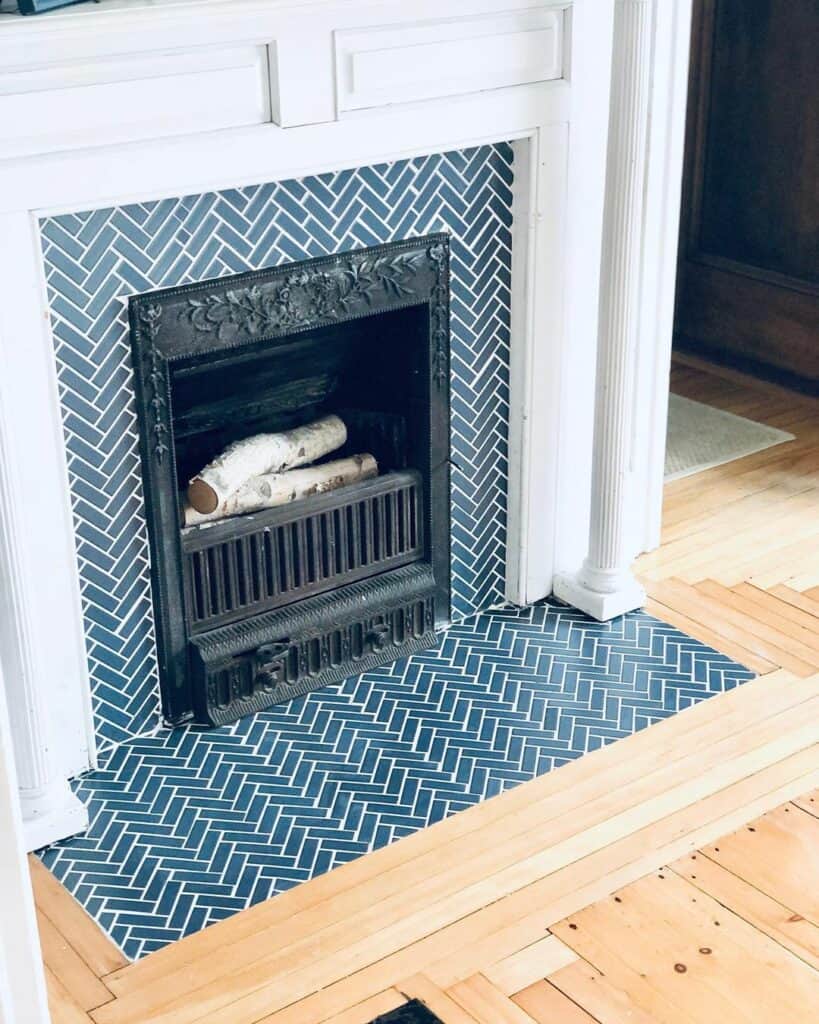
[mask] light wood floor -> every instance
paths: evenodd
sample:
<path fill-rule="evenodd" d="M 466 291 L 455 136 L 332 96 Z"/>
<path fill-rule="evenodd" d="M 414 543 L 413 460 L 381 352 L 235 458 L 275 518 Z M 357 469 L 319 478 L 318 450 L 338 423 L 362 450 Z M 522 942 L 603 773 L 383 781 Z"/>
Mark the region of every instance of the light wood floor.
<path fill-rule="evenodd" d="M 55 1024 L 364 1024 L 412 996 L 423 999 L 446 1024 L 615 1024 L 816 1021 L 819 996 L 819 431 L 817 402 L 685 361 L 674 366 L 674 391 L 792 430 L 797 441 L 668 486 L 662 549 L 641 559 L 639 570 L 652 595 L 651 611 L 756 669 L 761 678 L 259 905 L 130 965 L 38 861 L 31 862 Z"/>
<path fill-rule="evenodd" d="M 651 598 L 647 610 L 726 653 L 761 674 L 781 666 L 802 677 L 819 671 L 816 634 L 819 611 L 819 401 L 767 384 L 756 382 L 727 370 L 715 371 L 699 360 L 682 356 L 674 362 L 671 391 L 794 433 L 795 440 L 665 486 L 662 547 L 638 560 L 637 568 Z"/>

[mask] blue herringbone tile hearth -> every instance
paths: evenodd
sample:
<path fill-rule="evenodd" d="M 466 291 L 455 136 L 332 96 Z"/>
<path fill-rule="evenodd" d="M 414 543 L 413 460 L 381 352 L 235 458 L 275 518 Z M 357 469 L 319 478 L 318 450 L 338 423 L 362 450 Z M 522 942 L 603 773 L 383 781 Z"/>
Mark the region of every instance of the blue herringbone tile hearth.
<path fill-rule="evenodd" d="M 753 677 L 745 668 L 671 627 L 639 612 L 602 625 L 565 606 L 543 606 L 483 613 L 445 632 L 438 648 L 213 731 L 180 730 L 132 740 L 105 754 L 101 768 L 76 784 L 92 818 L 89 833 L 45 852 L 45 862 L 131 958 L 136 957 L 584 754 Z"/>

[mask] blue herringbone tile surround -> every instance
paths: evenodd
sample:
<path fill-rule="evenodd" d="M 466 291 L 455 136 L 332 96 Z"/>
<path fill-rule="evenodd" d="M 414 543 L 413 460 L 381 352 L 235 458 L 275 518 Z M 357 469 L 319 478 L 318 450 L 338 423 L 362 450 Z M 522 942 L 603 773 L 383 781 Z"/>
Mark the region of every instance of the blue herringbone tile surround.
<path fill-rule="evenodd" d="M 131 958 L 135 958 L 330 869 L 752 678 L 752 674 L 725 656 L 645 614 L 636 612 L 607 624 L 594 623 L 578 611 L 560 606 L 540 605 L 478 614 L 445 632 L 438 648 L 213 731 L 180 730 L 132 740 L 106 753 L 100 769 L 75 784 L 93 819 L 88 833 L 43 853 L 44 861 Z"/>
<path fill-rule="evenodd" d="M 506 143 L 278 183 L 47 218 L 40 225 L 65 436 L 97 739 L 103 748 L 149 731 L 158 725 L 159 699 L 148 564 L 148 545 L 143 503 L 124 296 L 438 231 L 452 235 L 451 354 L 452 388 L 452 600 L 455 619 L 503 601 L 506 535 L 508 387 L 513 151 Z"/>

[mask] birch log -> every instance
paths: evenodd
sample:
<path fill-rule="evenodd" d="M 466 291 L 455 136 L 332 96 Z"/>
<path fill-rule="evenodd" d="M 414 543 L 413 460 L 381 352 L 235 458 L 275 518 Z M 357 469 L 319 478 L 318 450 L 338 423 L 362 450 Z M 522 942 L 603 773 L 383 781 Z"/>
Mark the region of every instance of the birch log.
<path fill-rule="evenodd" d="M 290 470 L 283 473 L 258 475 L 249 480 L 237 491 L 226 498 L 214 512 L 202 514 L 187 503 L 184 507 L 184 526 L 191 526 L 287 504 L 302 498 L 331 491 L 347 485 L 378 476 L 377 460 L 370 454 L 365 453 L 306 468 Z"/>
<path fill-rule="evenodd" d="M 286 432 L 260 434 L 235 442 L 229 446 L 190 481 L 187 492 L 188 500 L 193 509 L 201 513 L 215 512 L 235 493 L 252 478 L 267 474 L 278 474 L 294 467 L 306 465 L 342 446 L 347 438 L 346 426 L 338 416 L 331 415 Z"/>

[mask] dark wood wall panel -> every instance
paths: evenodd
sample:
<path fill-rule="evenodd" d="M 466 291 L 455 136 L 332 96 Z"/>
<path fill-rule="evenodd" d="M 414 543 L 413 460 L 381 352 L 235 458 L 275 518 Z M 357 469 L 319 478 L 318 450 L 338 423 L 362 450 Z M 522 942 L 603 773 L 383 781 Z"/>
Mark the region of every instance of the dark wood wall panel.
<path fill-rule="evenodd" d="M 717 0 L 715 20 L 699 246 L 705 252 L 810 281 L 819 281 L 819 10 L 819 0 Z"/>
<path fill-rule="evenodd" d="M 725 356 L 733 354 L 811 381 L 819 378 L 819 0 L 695 0 L 677 318 L 678 342 L 684 347 L 707 347 Z"/>
<path fill-rule="evenodd" d="M 686 285 L 686 325 L 689 339 L 704 339 L 709 349 L 717 348 L 723 356 L 733 354 L 744 364 L 770 365 L 808 381 L 819 378 L 819 356 L 817 306 L 814 296 L 778 286 L 769 282 L 704 264 L 689 275 Z"/>

